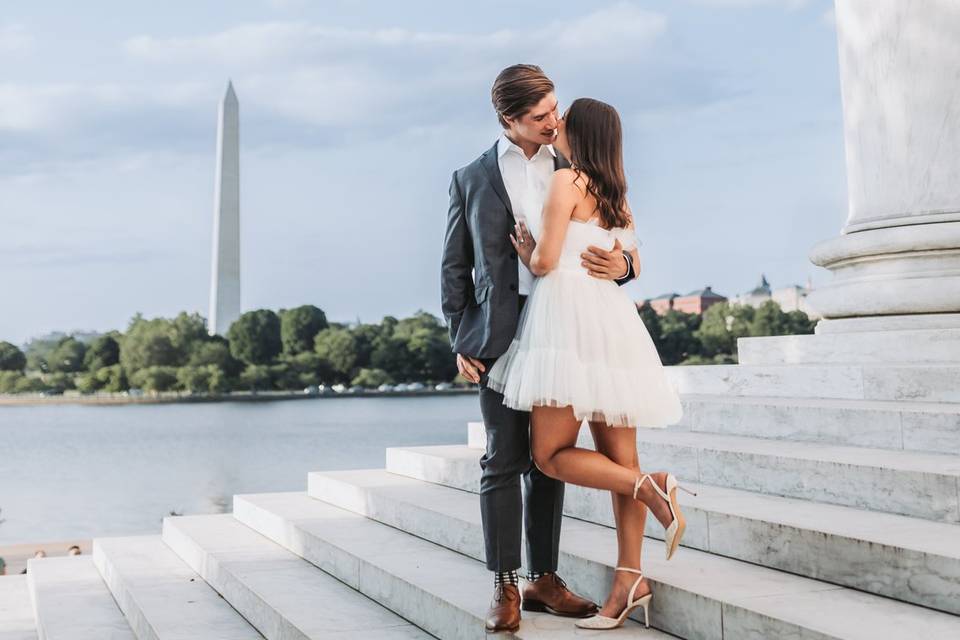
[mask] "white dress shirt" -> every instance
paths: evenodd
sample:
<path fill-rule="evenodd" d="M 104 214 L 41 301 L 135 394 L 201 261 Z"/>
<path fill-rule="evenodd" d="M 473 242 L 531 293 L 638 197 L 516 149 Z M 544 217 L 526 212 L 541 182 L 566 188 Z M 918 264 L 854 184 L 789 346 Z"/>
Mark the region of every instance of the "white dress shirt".
<path fill-rule="evenodd" d="M 522 149 L 507 138 L 505 134 L 500 137 L 497 144 L 498 164 L 516 221 L 523 221 L 535 239 L 539 239 L 542 225 L 542 211 L 555 167 L 554 160 L 556 153 L 551 145 L 542 145 L 532 158 L 527 159 Z M 519 295 L 529 295 L 534 277 L 524 264 L 518 259 Z"/>

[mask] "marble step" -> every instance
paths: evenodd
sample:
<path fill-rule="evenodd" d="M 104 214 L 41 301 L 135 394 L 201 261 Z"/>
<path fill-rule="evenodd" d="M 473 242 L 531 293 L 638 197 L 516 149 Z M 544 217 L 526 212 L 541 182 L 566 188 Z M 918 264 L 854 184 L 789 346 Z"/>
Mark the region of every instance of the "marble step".
<path fill-rule="evenodd" d="M 960 403 L 960 364 L 944 365 L 926 364 L 916 365 L 849 364 L 803 365 L 739 365 L 722 365 L 671 366 L 665 368 L 667 376 L 681 394 L 821 398 L 864 400 L 943 402 Z"/>
<path fill-rule="evenodd" d="M 135 640 L 135 636 L 104 582 L 91 557 L 87 556 L 34 559 L 28 561 L 28 581 L 35 612 L 37 629 L 40 640 Z"/>
<path fill-rule="evenodd" d="M 38 633 L 26 576 L 22 575 L 12 575 L 10 576 L 0 576 L 0 640 L 38 640 Z"/>
<path fill-rule="evenodd" d="M 953 613 L 960 615 L 960 526 L 956 525 L 713 486 L 689 484 L 698 495 L 677 494 L 688 522 L 684 546 Z M 387 470 L 404 476 L 476 493 L 479 489 L 480 469 L 477 463 L 478 451 L 462 447 L 420 447 L 389 450 Z M 612 527 L 614 522 L 610 500 L 607 493 L 567 484 L 564 502 L 564 513 L 575 518 Z M 331 473 L 310 474 L 310 494 L 321 499 L 320 488 L 330 484 Z M 648 517 L 645 535 L 662 540 L 663 528 L 654 518 Z"/>
<path fill-rule="evenodd" d="M 681 550 L 670 562 L 663 560 L 663 543 L 647 539 L 644 543 L 642 566 L 655 594 L 650 612 L 654 626 L 683 638 L 856 638 L 901 637 L 909 633 L 938 638 L 960 637 L 960 617 L 687 548 Z M 379 471 L 317 473 L 311 476 L 311 493 L 358 513 L 478 559 L 483 558 L 483 548 L 479 496 Z M 577 591 L 596 599 L 603 597 L 617 556 L 615 531 L 601 525 L 565 518 L 560 543 L 560 575 Z"/>
<path fill-rule="evenodd" d="M 93 555 L 96 565 L 124 615 L 139 640 L 194 640 L 201 637 L 207 640 L 262 640 L 262 636 L 214 590 L 164 543 L 159 535 L 94 539 Z"/>
<path fill-rule="evenodd" d="M 902 451 L 756 438 L 670 429 L 637 429 L 637 443 L 641 467 L 648 469 L 664 469 L 687 481 L 922 518 L 941 522 L 960 523 L 960 455 Z M 468 428 L 468 447 L 485 448 L 485 433 L 480 423 L 469 423 Z M 589 430 L 581 429 L 579 446 L 593 447 Z"/>
<path fill-rule="evenodd" d="M 427 639 L 431 636 L 365 596 L 241 523 L 230 514 L 165 518 L 163 528 L 163 540 L 195 571 L 218 592 L 269 640 L 350 639 L 402 640 Z"/>
<path fill-rule="evenodd" d="M 266 536 L 438 638 L 462 640 L 487 638 L 484 621 L 492 592 L 492 577 L 481 562 L 441 546 L 298 492 L 234 496 L 234 515 L 240 522 Z M 550 615 L 525 612 L 519 631 L 511 636 L 524 639 L 562 640 L 583 637 L 575 629 L 571 620 Z M 654 629 L 645 629 L 631 621 L 623 629 L 604 633 L 603 638 L 637 638 L 664 639 L 669 637 Z"/>
<path fill-rule="evenodd" d="M 823 334 L 739 338 L 738 343 L 738 363 L 745 365 L 832 363 L 879 363 L 884 364 L 925 363 L 960 364 L 960 329 L 901 330 Z"/>
<path fill-rule="evenodd" d="M 682 397 L 684 417 L 675 428 L 695 431 L 830 444 L 960 454 L 960 404 L 793 398 L 770 398 L 687 394 Z"/>

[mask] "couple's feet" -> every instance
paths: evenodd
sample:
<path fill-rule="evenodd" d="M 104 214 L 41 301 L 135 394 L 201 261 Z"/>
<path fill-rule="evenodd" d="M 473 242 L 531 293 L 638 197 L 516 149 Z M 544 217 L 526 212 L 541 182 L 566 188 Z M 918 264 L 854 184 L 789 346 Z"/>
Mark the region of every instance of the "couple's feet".
<path fill-rule="evenodd" d="M 519 628 L 521 617 L 521 610 L 546 612 L 560 616 L 582 618 L 597 613 L 598 609 L 596 604 L 575 594 L 567 588 L 565 582 L 554 573 L 548 573 L 533 581 L 524 581 L 522 596 L 519 587 L 509 583 L 496 586 L 486 622 L 487 632 L 515 631 Z"/>

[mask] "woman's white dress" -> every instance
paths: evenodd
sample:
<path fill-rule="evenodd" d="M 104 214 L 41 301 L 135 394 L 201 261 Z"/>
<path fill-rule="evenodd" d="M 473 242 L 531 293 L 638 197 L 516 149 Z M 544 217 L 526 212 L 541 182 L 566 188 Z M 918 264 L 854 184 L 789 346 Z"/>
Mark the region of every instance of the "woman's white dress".
<path fill-rule="evenodd" d="M 596 217 L 588 222 L 571 220 L 556 269 L 537 279 L 522 313 L 517 335 L 504 355 L 499 358 L 489 373 L 488 386 L 503 394 L 505 406 L 528 412 L 533 406 L 571 406 L 577 419 L 604 422 L 608 425 L 661 428 L 680 420 L 682 407 L 677 393 L 666 376 L 659 356 L 633 301 L 616 283 L 590 276 L 582 265 L 581 255 L 590 244 L 609 250 L 618 237 L 625 250 L 635 248 L 638 244 L 633 231 L 620 228 L 608 230 L 598 226 Z"/>

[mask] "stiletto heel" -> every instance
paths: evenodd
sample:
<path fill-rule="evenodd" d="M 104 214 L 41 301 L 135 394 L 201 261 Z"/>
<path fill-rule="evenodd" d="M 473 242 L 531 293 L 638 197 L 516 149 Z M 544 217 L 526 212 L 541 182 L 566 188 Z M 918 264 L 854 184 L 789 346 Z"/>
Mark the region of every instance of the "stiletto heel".
<path fill-rule="evenodd" d="M 633 495 L 634 499 L 638 499 L 637 495 L 644 482 L 648 480 L 658 495 L 667 502 L 672 518 L 670 524 L 665 527 L 665 542 L 666 560 L 671 559 L 678 547 L 685 529 L 685 520 L 676 498 L 676 491 L 678 487 L 694 495 L 697 495 L 689 490 L 680 486 L 673 474 L 667 474 L 666 481 L 666 491 L 661 489 L 648 473 L 636 480 Z"/>
<path fill-rule="evenodd" d="M 616 567 L 616 571 L 630 572 L 638 575 L 629 592 L 626 605 L 617 618 L 597 615 L 575 621 L 575 626 L 586 629 L 603 630 L 615 629 L 622 626 L 629 614 L 635 609 L 642 606 L 644 610 L 644 624 L 649 629 L 649 605 L 652 598 L 652 592 L 638 599 L 633 599 L 636 591 L 643 579 L 643 575 L 640 570 L 624 567 Z"/>

